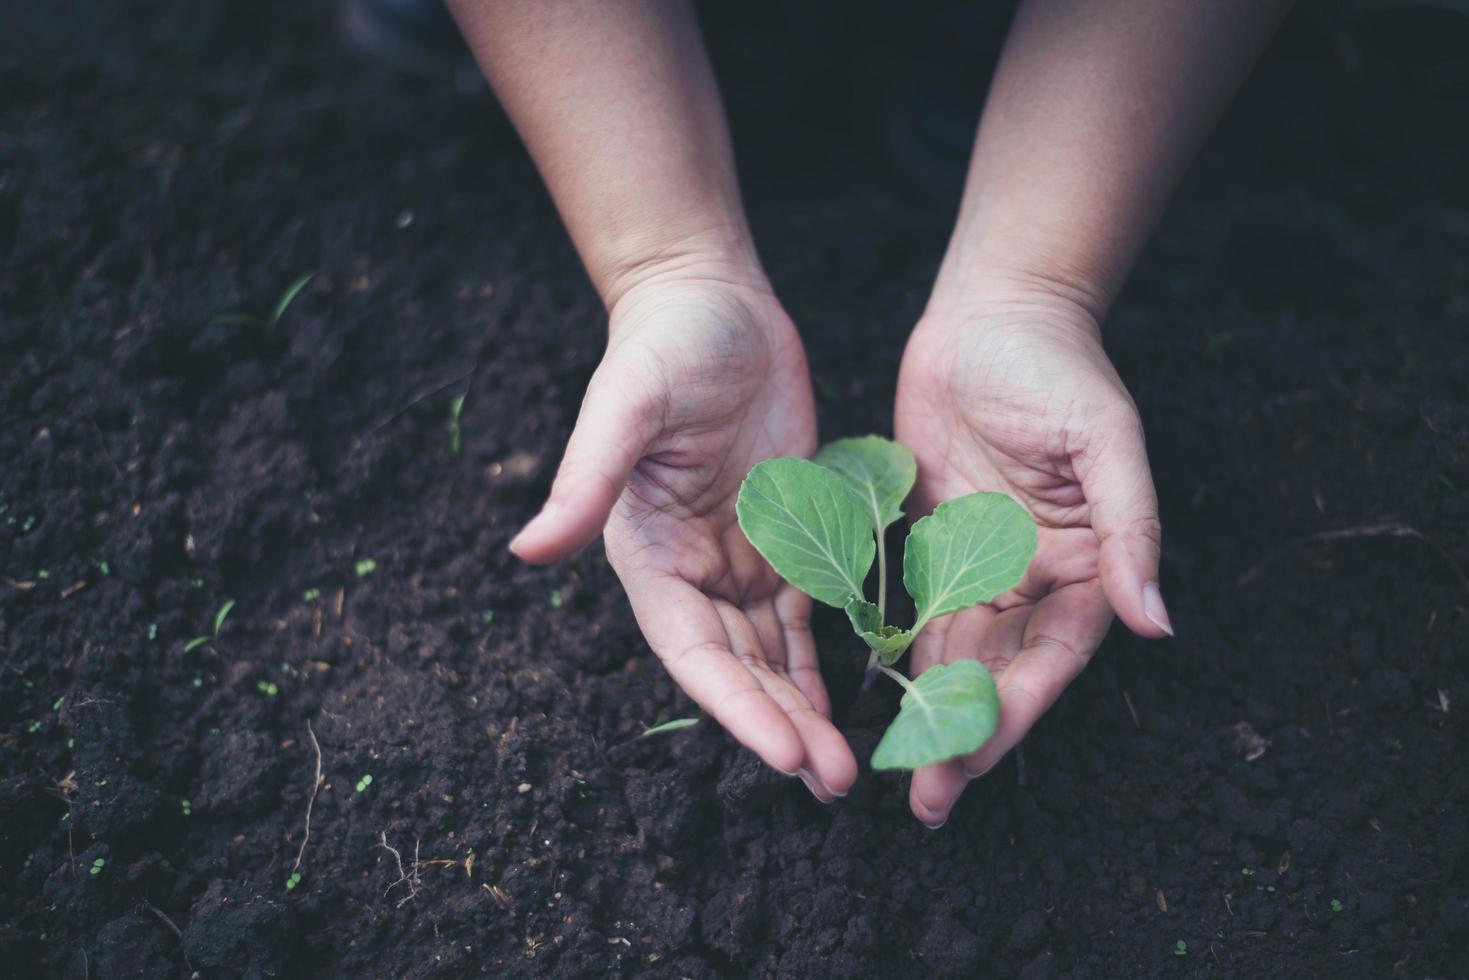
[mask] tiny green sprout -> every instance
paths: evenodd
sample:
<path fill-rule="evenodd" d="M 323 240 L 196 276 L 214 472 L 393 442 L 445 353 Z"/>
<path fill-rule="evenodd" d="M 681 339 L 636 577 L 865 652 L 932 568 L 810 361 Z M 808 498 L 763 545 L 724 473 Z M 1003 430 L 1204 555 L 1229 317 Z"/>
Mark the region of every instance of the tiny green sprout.
<path fill-rule="evenodd" d="M 193 687 L 197 689 L 202 688 L 204 681 L 202 674 L 196 674 L 191 681 Z"/>
<path fill-rule="evenodd" d="M 75 737 L 68 737 L 66 742 L 66 746 L 68 750 L 73 750 L 75 747 Z"/>
<path fill-rule="evenodd" d="M 355 789 L 357 793 L 363 793 L 370 787 L 373 781 L 373 776 L 370 774 L 365 774 L 359 779 L 355 785 Z"/>
<path fill-rule="evenodd" d="M 37 578 L 40 580 L 48 580 L 50 576 L 49 570 L 42 568 L 37 571 Z"/>
<path fill-rule="evenodd" d="M 31 689 L 35 687 L 35 682 L 33 679 L 23 676 L 22 681 L 23 686 L 27 689 Z"/>
<path fill-rule="evenodd" d="M 275 697 L 279 691 L 278 685 L 272 682 L 266 680 L 262 680 L 257 683 L 257 690 L 261 693 L 269 697 Z"/>
<path fill-rule="evenodd" d="M 486 610 L 480 614 L 480 619 L 483 625 L 488 626 L 492 624 L 495 617 L 495 610 Z"/>
<path fill-rule="evenodd" d="M 188 584 L 190 588 L 195 590 L 202 589 L 204 585 L 204 580 L 200 577 L 190 577 Z"/>
<path fill-rule="evenodd" d="M 929 622 L 992 600 L 1021 581 L 1038 544 L 1035 522 L 1021 505 L 1002 493 L 974 493 L 945 502 L 912 526 L 904 547 L 903 584 L 915 603 L 916 622 L 908 629 L 886 624 L 888 566 L 884 530 L 903 516 L 901 507 L 916 480 L 916 461 L 907 447 L 876 436 L 840 440 L 822 447 L 813 460 L 786 457 L 757 463 L 742 484 L 735 508 L 740 526 L 749 541 L 783 579 L 818 601 L 845 611 L 856 635 L 869 647 L 868 671 L 884 674 L 905 689 L 899 711 L 871 757 L 874 770 L 908 770 L 974 752 L 994 734 L 1000 708 L 994 679 L 981 663 L 969 659 L 931 667 L 913 680 L 892 668 Z M 862 589 L 876 557 L 877 602 L 867 602 Z"/>
<path fill-rule="evenodd" d="M 105 560 L 97 560 L 94 564 L 102 576 L 106 577 L 110 576 L 110 564 Z"/>
<path fill-rule="evenodd" d="M 699 724 L 700 718 L 679 718 L 648 727 L 637 737 L 647 738 L 688 728 Z"/>
<path fill-rule="evenodd" d="M 1329 903 L 1331 911 L 1334 913 L 1339 913 L 1343 911 L 1344 905 L 1338 898 L 1332 898 Z"/>
<path fill-rule="evenodd" d="M 288 891 L 294 890 L 301 882 L 301 875 L 299 871 L 294 871 L 285 882 L 285 889 Z"/>
<path fill-rule="evenodd" d="M 377 567 L 375 560 L 371 558 L 366 558 L 356 562 L 354 567 L 357 578 L 363 578 L 373 573 Z"/>
<path fill-rule="evenodd" d="M 186 798 L 181 800 L 181 811 L 183 816 L 188 817 L 192 815 L 192 805 L 189 799 Z"/>
<path fill-rule="evenodd" d="M 564 598 L 560 589 L 553 589 L 549 595 L 549 604 L 554 609 L 559 609 L 563 607 L 564 603 Z"/>
<path fill-rule="evenodd" d="M 1188 950 L 1187 943 L 1181 939 L 1176 942 L 1173 952 L 1175 956 L 1182 957 L 1188 955 Z"/>
<path fill-rule="evenodd" d="M 1253 876 L 1255 873 L 1254 869 L 1247 867 L 1241 868 L 1241 874 L 1245 876 Z"/>
<path fill-rule="evenodd" d="M 449 409 L 448 426 L 450 435 L 449 450 L 451 455 L 458 456 L 462 448 L 462 438 L 460 420 L 467 393 L 456 396 L 451 400 Z"/>
<path fill-rule="evenodd" d="M 158 628 L 156 623 L 154 623 L 149 625 L 147 632 L 147 636 L 150 641 L 156 640 L 157 636 Z"/>
<path fill-rule="evenodd" d="M 319 599 L 321 594 L 319 588 L 312 587 L 305 590 L 302 595 L 303 602 L 310 604 L 315 602 Z"/>
<path fill-rule="evenodd" d="M 39 732 L 42 727 L 42 722 L 37 720 L 29 723 L 27 727 L 27 732 L 33 734 Z"/>
<path fill-rule="evenodd" d="M 314 277 L 315 273 L 309 271 L 301 274 L 289 284 L 277 300 L 265 325 L 267 335 L 273 337 L 275 333 L 277 325 L 288 308 Z"/>
<path fill-rule="evenodd" d="M 53 712 L 60 710 L 65 700 L 65 695 L 62 695 L 53 702 L 52 709 Z"/>
<path fill-rule="evenodd" d="M 34 852 L 32 852 L 27 855 L 23 866 L 28 869 L 32 864 L 34 860 Z"/>
<path fill-rule="evenodd" d="M 30 515 L 25 517 L 21 525 L 21 530 L 23 534 L 28 533 L 34 528 L 36 522 L 36 518 L 34 515 Z"/>
<path fill-rule="evenodd" d="M 90 870 L 90 874 L 94 876 L 99 875 L 105 866 L 107 860 L 99 857 L 93 861 Z"/>
<path fill-rule="evenodd" d="M 223 625 L 236 603 L 235 599 L 227 599 L 216 613 L 211 634 L 197 636 L 189 640 L 186 644 L 183 652 L 187 653 L 205 644 L 218 641 Z"/>
<path fill-rule="evenodd" d="M 100 788 L 107 785 L 108 780 L 104 778 L 99 780 L 95 781 L 95 785 Z"/>

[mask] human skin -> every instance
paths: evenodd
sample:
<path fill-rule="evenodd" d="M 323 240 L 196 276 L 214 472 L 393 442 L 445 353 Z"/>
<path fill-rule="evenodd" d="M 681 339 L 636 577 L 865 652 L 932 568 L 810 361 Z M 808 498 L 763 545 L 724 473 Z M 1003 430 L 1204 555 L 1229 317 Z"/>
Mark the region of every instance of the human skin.
<path fill-rule="evenodd" d="M 650 646 L 684 690 L 738 739 L 778 771 L 799 776 L 823 803 L 845 794 L 856 778 L 856 759 L 829 717 L 830 708 L 809 628 L 810 599 L 780 580 L 742 535 L 733 512 L 739 486 L 753 464 L 776 455 L 809 456 L 817 447 L 814 405 L 803 347 L 758 261 L 741 205 L 725 118 L 692 10 L 687 3 L 650 3 L 637 0 L 451 0 L 450 7 L 541 172 L 610 316 L 607 351 L 590 384 L 546 505 L 510 544 L 517 556 L 534 563 L 556 561 L 604 534 L 606 550 Z"/>
<path fill-rule="evenodd" d="M 650 646 L 688 693 L 768 765 L 800 777 L 824 803 L 845 793 L 857 776 L 854 756 L 833 725 L 808 626 L 810 601 L 777 578 L 739 532 L 733 505 L 744 474 L 764 457 L 813 453 L 817 429 L 804 350 L 759 264 L 740 202 L 727 127 L 693 13 L 687 3 L 637 0 L 449 0 L 450 8 L 541 172 L 609 314 L 609 347 L 591 383 L 546 505 L 510 545 L 527 562 L 557 561 L 604 533 L 607 551 Z M 1027 0 L 1021 4 L 985 108 L 956 227 L 927 308 L 910 339 L 900 372 L 894 427 L 919 460 L 913 517 L 960 493 L 998 489 L 1019 498 L 1039 521 L 1040 549 L 1024 582 L 992 604 L 932 623 L 913 646 L 912 672 L 964 657 L 978 657 L 995 673 L 1002 703 L 997 734 L 978 754 L 915 772 L 909 806 L 926 826 L 942 826 L 965 784 L 1012 749 L 1086 663 L 1116 615 L 1141 636 L 1162 637 L 1173 631 L 1157 583 L 1161 532 L 1139 415 L 1101 346 L 1101 321 L 1186 163 L 1265 43 L 1287 4 L 1277 0 Z"/>
<path fill-rule="evenodd" d="M 927 308 L 909 341 L 900 371 L 895 410 L 895 435 L 915 452 L 920 467 L 911 510 L 918 517 L 943 500 L 979 490 L 1005 491 L 1021 501 L 1038 521 L 1038 551 L 1022 584 L 989 605 L 961 612 L 925 630 L 913 645 L 912 673 L 962 658 L 980 659 L 996 677 L 1001 706 L 997 732 L 976 754 L 916 771 L 909 789 L 911 811 L 929 828 L 941 827 L 968 780 L 990 770 L 1021 739 L 1087 663 L 1116 616 L 1141 637 L 1171 637 L 1173 629 L 1158 584 L 1161 526 L 1138 411 L 1102 348 L 1100 324 L 1197 145 L 1262 51 L 1289 4 L 1277 0 L 1027 0 L 1020 5 L 987 98 L 956 226 Z"/>

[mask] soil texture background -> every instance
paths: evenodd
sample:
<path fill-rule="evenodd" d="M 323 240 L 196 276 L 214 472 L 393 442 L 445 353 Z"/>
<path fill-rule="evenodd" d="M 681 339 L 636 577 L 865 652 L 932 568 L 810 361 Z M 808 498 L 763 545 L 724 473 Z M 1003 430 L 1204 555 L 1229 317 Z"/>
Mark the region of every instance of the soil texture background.
<path fill-rule="evenodd" d="M 343 52 L 326 3 L 11 5 L 0 27 L 0 973 L 21 977 L 974 977 L 1469 977 L 1469 343 L 1469 17 L 1421 8 L 1296 13 L 1201 157 L 1107 325 L 1108 346 L 1146 421 L 1166 533 L 1163 580 L 1178 638 L 1159 644 L 1115 633 L 1015 757 L 972 786 L 943 830 L 928 833 L 908 814 L 904 780 L 864 771 L 850 797 L 830 807 L 760 766 L 711 723 L 642 741 L 643 725 L 696 713 L 648 652 L 599 547 L 550 569 L 520 566 L 504 546 L 542 500 L 602 344 L 604 317 L 532 168 L 488 95 L 396 75 Z M 709 16 L 756 236 L 773 280 L 808 342 L 826 437 L 888 431 L 897 362 L 939 260 L 954 208 L 941 145 L 923 158 L 923 40 L 882 31 L 888 7 L 795 14 L 771 5 Z M 863 659 L 837 613 L 816 621 L 838 723 L 865 764 L 896 697 L 858 692 Z M 279 319 L 270 314 L 289 284 L 314 274 Z M 459 451 L 451 446 L 451 404 L 462 395 Z"/>

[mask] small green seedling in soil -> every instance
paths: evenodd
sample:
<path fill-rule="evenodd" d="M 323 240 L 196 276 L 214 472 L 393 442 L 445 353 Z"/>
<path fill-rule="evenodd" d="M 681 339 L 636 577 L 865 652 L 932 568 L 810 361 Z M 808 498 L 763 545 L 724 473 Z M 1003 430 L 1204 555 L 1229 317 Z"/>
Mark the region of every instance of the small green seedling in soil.
<path fill-rule="evenodd" d="M 896 442 L 869 435 L 824 445 L 813 459 L 779 458 L 758 463 L 744 480 L 735 509 L 745 536 L 783 579 L 818 601 L 845 610 L 855 632 L 870 647 L 869 671 L 881 672 L 905 688 L 900 710 L 871 757 L 874 770 L 908 770 L 974 752 L 992 736 L 998 719 L 998 696 L 993 679 L 984 665 L 970 659 L 932 667 L 913 681 L 892 668 L 924 627 L 937 618 L 990 601 L 1020 582 L 1036 550 L 1035 522 L 1017 501 L 1001 493 L 974 493 L 947 501 L 913 525 L 903 549 L 903 582 L 916 607 L 915 625 L 906 629 L 886 624 L 887 561 L 883 532 L 903 515 L 901 506 L 917 478 L 913 453 Z M 876 604 L 866 600 L 862 589 L 875 555 L 878 567 Z"/>
<path fill-rule="evenodd" d="M 316 602 L 320 597 L 320 589 L 312 587 L 305 590 L 302 597 L 304 603 L 309 604 Z"/>
<path fill-rule="evenodd" d="M 459 456 L 462 448 L 462 436 L 460 424 L 460 419 L 467 394 L 461 394 L 452 399 L 449 409 L 448 426 L 450 437 L 449 450 L 451 455 Z"/>
<path fill-rule="evenodd" d="M 257 683 L 257 690 L 261 693 L 269 697 L 275 697 L 279 691 L 278 685 L 272 682 L 266 680 L 262 680 Z"/>
<path fill-rule="evenodd" d="M 105 866 L 106 860 L 100 857 L 94 860 L 90 868 L 90 874 L 94 876 L 99 875 Z"/>
<path fill-rule="evenodd" d="M 181 799 L 181 811 L 183 816 L 188 817 L 192 815 L 192 805 L 190 799 Z"/>
<path fill-rule="evenodd" d="M 373 781 L 373 776 L 370 774 L 365 774 L 359 779 L 355 785 L 355 789 L 357 793 L 363 793 L 370 787 Z"/>
<path fill-rule="evenodd" d="M 564 603 L 564 598 L 561 590 L 557 589 L 550 592 L 549 597 L 549 604 L 554 609 L 559 609 L 563 607 Z"/>
<path fill-rule="evenodd" d="M 315 272 L 306 272 L 292 280 L 278 298 L 267 318 L 246 312 L 228 311 L 218 312 L 211 317 L 209 322 L 214 325 L 228 325 L 261 326 L 267 338 L 274 339 L 279 322 L 289 307 L 314 277 Z"/>
<path fill-rule="evenodd" d="M 354 568 L 355 573 L 358 578 L 363 578 L 371 574 L 375 571 L 377 566 L 375 560 L 371 558 L 366 558 L 356 562 Z"/>
<path fill-rule="evenodd" d="M 301 880 L 301 875 L 299 871 L 293 871 L 285 883 L 285 889 L 288 891 L 294 890 L 299 884 Z"/>
<path fill-rule="evenodd" d="M 216 614 L 213 625 L 212 634 L 197 636 L 189 640 L 184 649 L 185 654 L 190 652 L 198 647 L 218 640 L 223 625 L 235 603 L 234 598 L 225 601 Z"/>
<path fill-rule="evenodd" d="M 1178 940 L 1175 945 L 1174 951 L 1174 955 L 1180 957 L 1186 956 L 1188 953 L 1187 943 L 1183 940 Z"/>
<path fill-rule="evenodd" d="M 1331 911 L 1334 913 L 1339 913 L 1343 911 L 1344 905 L 1338 898 L 1332 898 L 1329 903 Z"/>
<path fill-rule="evenodd" d="M 680 718 L 647 727 L 638 738 L 648 738 L 654 736 L 673 732 L 692 727 L 699 724 L 700 718 Z"/>

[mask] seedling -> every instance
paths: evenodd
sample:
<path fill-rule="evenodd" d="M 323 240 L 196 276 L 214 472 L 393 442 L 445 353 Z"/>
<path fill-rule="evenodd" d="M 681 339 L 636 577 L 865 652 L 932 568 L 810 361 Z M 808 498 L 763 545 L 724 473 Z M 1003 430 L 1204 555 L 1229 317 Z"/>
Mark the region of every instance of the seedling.
<path fill-rule="evenodd" d="M 456 456 L 460 454 L 462 446 L 462 436 L 460 424 L 460 420 L 467 393 L 454 397 L 450 403 L 448 421 L 448 427 L 450 434 L 449 450 L 451 455 Z"/>
<path fill-rule="evenodd" d="M 697 725 L 701 719 L 695 718 L 682 718 L 665 722 L 648 727 L 642 732 L 639 738 L 647 738 L 684 729 Z"/>
<path fill-rule="evenodd" d="M 304 603 L 309 604 L 316 602 L 320 597 L 320 589 L 313 587 L 305 590 L 302 597 Z"/>
<path fill-rule="evenodd" d="M 299 871 L 293 871 L 285 883 L 285 890 L 290 891 L 299 885 L 302 876 Z"/>
<path fill-rule="evenodd" d="M 828 443 L 811 461 L 791 457 L 766 460 L 753 468 L 741 487 L 736 509 L 741 528 L 757 550 L 784 579 L 819 602 L 845 610 L 855 632 L 871 650 L 867 669 L 886 675 L 905 688 L 899 711 L 871 758 L 874 770 L 911 769 L 974 752 L 990 738 L 998 720 L 998 696 L 993 679 L 983 665 L 970 659 L 933 667 L 912 681 L 893 668 L 924 627 L 938 618 L 991 600 L 1020 582 L 1036 549 L 1036 524 L 1015 500 L 1000 493 L 974 493 L 945 502 L 913 525 L 904 546 L 903 582 L 916 607 L 915 625 L 906 629 L 886 624 L 887 559 L 883 531 L 902 516 L 901 506 L 916 480 L 916 463 L 910 450 L 884 438 L 869 436 Z M 875 556 L 878 564 L 877 603 L 866 601 L 862 588 Z"/>
<path fill-rule="evenodd" d="M 94 876 L 99 875 L 105 866 L 107 860 L 99 857 L 94 860 L 90 868 L 90 874 Z"/>
<path fill-rule="evenodd" d="M 1174 952 L 1174 956 L 1181 957 L 1187 956 L 1188 952 L 1187 943 L 1183 940 L 1178 940 L 1175 945 Z"/>
<path fill-rule="evenodd" d="M 291 281 L 278 298 L 267 317 L 261 317 L 251 313 L 234 311 L 222 311 L 211 316 L 209 323 L 219 325 L 260 326 L 268 338 L 274 339 L 279 322 L 288 308 L 314 277 L 314 272 L 306 272 Z"/>
<path fill-rule="evenodd" d="M 373 781 L 373 776 L 370 774 L 365 774 L 359 779 L 355 785 L 355 789 L 357 793 L 363 793 L 370 787 Z"/>
<path fill-rule="evenodd" d="M 219 609 L 214 619 L 212 633 L 208 635 L 200 635 L 189 640 L 184 649 L 185 654 L 204 644 L 217 641 L 224 623 L 235 604 L 235 599 L 227 599 Z"/>
<path fill-rule="evenodd" d="M 564 603 L 564 597 L 560 589 L 555 589 L 550 592 L 548 602 L 553 609 L 559 609 L 563 607 Z"/>
<path fill-rule="evenodd" d="M 1332 898 L 1329 903 L 1331 911 L 1334 913 L 1339 913 L 1343 911 L 1344 905 L 1338 898 Z"/>
<path fill-rule="evenodd" d="M 181 800 L 181 811 L 183 816 L 188 817 L 192 815 L 192 805 L 189 799 L 186 798 Z"/>
<path fill-rule="evenodd" d="M 275 697 L 279 691 L 278 685 L 267 680 L 262 680 L 257 682 L 257 690 L 261 693 L 269 697 Z"/>
<path fill-rule="evenodd" d="M 377 566 L 375 560 L 371 558 L 366 558 L 356 561 L 354 568 L 355 573 L 358 578 L 364 578 L 374 572 Z"/>

